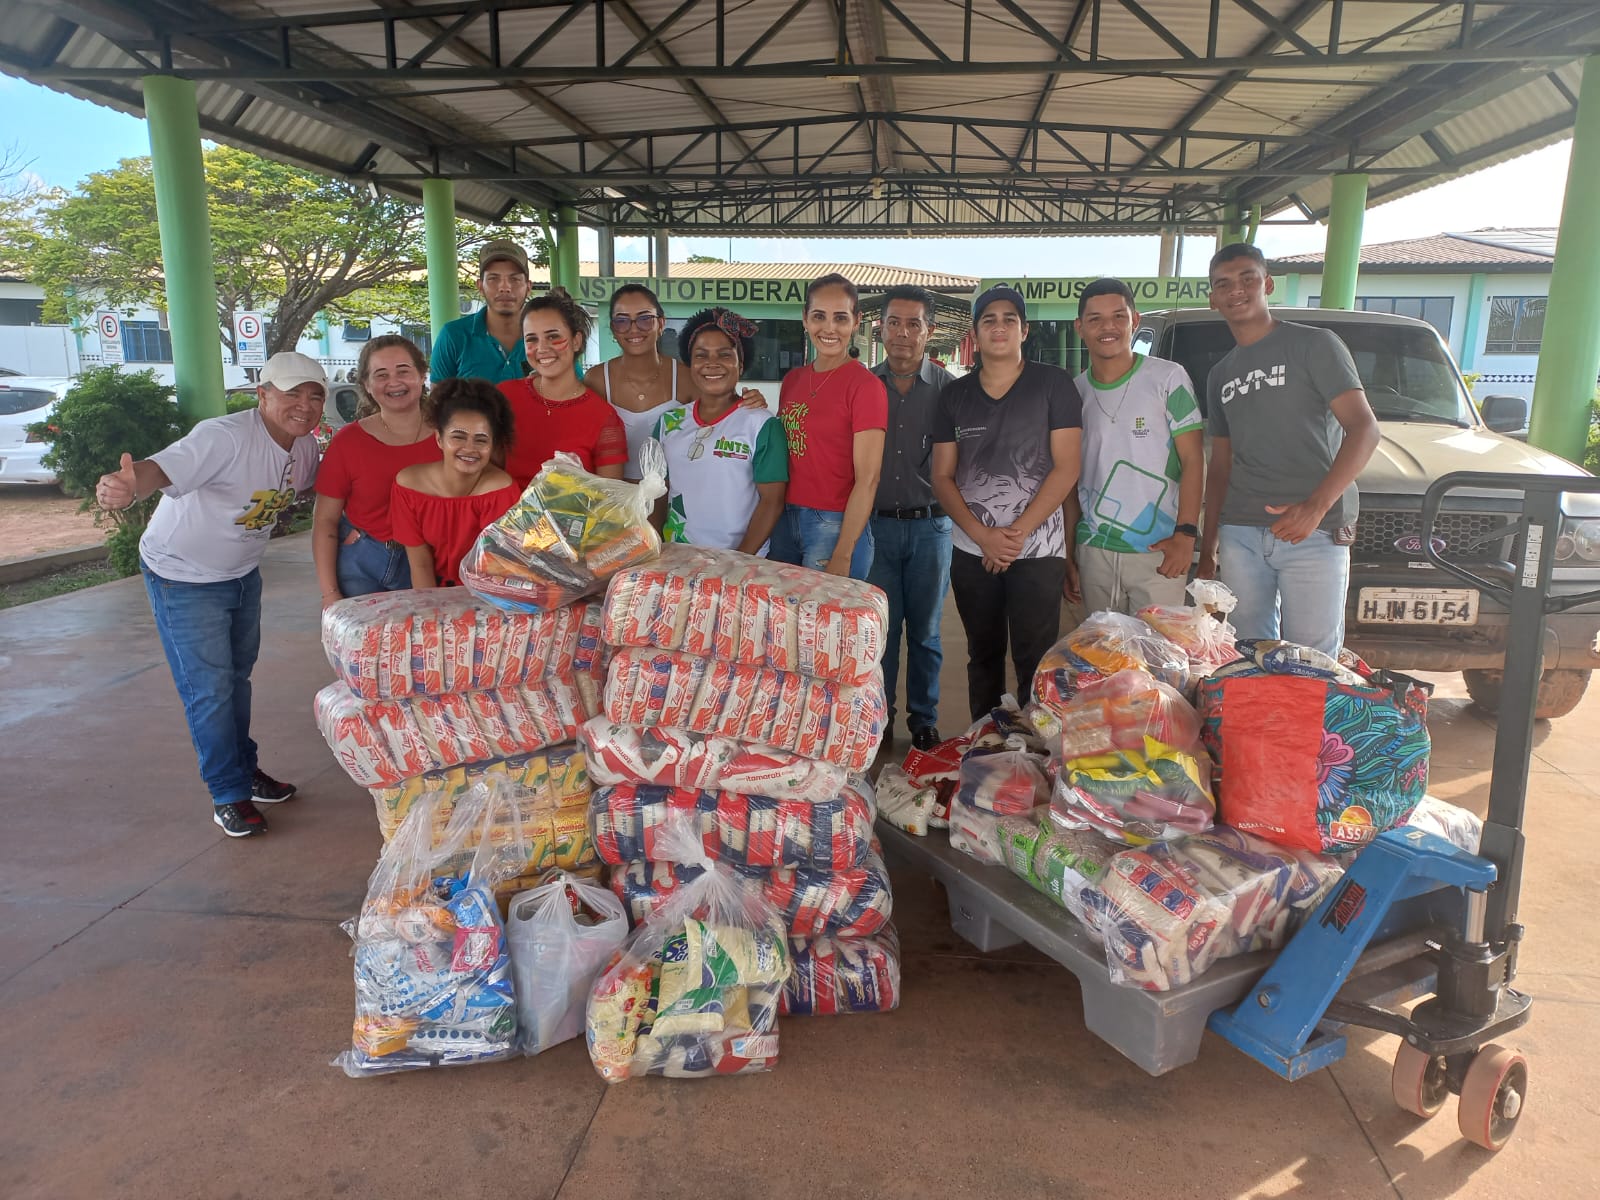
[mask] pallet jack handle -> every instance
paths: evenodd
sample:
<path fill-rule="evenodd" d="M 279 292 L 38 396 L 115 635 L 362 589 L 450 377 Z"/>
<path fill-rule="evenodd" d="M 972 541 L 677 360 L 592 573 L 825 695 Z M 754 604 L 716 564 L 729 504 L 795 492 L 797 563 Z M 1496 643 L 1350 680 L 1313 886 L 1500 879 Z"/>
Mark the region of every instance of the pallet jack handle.
<path fill-rule="evenodd" d="M 1488 811 L 1479 853 L 1497 867 L 1497 879 L 1487 896 L 1483 936 L 1494 946 L 1508 945 L 1507 982 L 1515 976 L 1516 944 L 1522 931 L 1516 921 L 1525 843 L 1522 832 L 1538 690 L 1542 677 L 1545 616 L 1600 600 L 1600 589 L 1564 596 L 1550 596 L 1551 573 L 1562 520 L 1562 497 L 1566 494 L 1600 494 L 1600 478 L 1589 476 L 1540 476 L 1478 472 L 1453 472 L 1434 481 L 1423 496 L 1420 529 L 1423 554 L 1432 565 L 1507 604 L 1509 617 Z M 1509 581 L 1488 579 L 1444 557 L 1433 535 L 1441 504 L 1450 493 L 1467 489 L 1505 492 L 1520 496 L 1520 518 L 1515 524 L 1514 569 Z"/>

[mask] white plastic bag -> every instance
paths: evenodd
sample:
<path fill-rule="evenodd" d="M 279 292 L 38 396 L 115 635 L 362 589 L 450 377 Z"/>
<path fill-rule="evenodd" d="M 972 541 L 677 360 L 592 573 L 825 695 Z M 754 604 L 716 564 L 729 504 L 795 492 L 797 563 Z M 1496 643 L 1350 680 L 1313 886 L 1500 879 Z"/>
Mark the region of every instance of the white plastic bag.
<path fill-rule="evenodd" d="M 510 903 L 507 932 L 516 995 L 520 1048 L 530 1057 L 582 1033 L 585 1003 L 595 978 L 627 938 L 628 924 L 621 901 L 611 891 L 558 870 L 546 883 L 515 896 Z"/>

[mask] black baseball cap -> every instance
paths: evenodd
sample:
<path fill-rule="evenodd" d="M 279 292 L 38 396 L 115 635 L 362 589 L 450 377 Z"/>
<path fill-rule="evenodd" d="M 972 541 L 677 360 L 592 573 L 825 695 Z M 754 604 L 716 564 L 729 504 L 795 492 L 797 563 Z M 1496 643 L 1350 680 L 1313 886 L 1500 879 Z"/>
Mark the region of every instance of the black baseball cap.
<path fill-rule="evenodd" d="M 997 284 L 984 291 L 975 301 L 973 307 L 973 321 L 978 320 L 989 305 L 998 300 L 1010 301 L 1015 307 L 1021 320 L 1026 324 L 1027 320 L 1026 305 L 1023 296 L 1014 288 L 1005 284 Z"/>

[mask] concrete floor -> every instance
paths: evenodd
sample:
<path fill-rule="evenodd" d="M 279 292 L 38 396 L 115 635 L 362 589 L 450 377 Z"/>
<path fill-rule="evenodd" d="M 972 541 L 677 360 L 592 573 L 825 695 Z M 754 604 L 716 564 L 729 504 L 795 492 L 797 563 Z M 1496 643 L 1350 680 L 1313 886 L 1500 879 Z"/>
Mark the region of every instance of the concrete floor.
<path fill-rule="evenodd" d="M 1514 1038 L 1532 1060 L 1531 1106 L 1511 1147 L 1493 1158 L 1457 1138 L 1453 1105 L 1426 1124 L 1398 1111 L 1388 1096 L 1394 1037 L 1356 1034 L 1347 1060 L 1296 1085 L 1285 1084 L 1212 1037 L 1195 1065 L 1153 1080 L 1083 1030 L 1076 980 L 1030 952 L 974 953 L 950 933 L 941 892 L 904 871 L 893 880 L 904 959 L 903 1006 L 892 1015 L 785 1020 L 781 1063 L 773 1075 L 706 1082 L 637 1081 L 606 1089 L 577 1041 L 531 1060 L 354 1082 L 326 1064 L 347 1040 L 353 1003 L 348 940 L 337 924 L 356 909 L 380 844 L 369 799 L 334 763 L 311 722 L 310 695 L 330 677 L 318 644 L 314 579 L 304 538 L 275 544 L 266 564 L 268 642 L 256 672 L 256 730 L 267 769 L 300 785 L 300 798 L 271 812 L 271 836 L 235 844 L 214 827 L 139 580 L 132 580 L 0 613 L 0 735 L 6 748 L 0 816 L 0 1198 L 207 1197 L 610 1196 L 635 1185 L 652 1197 L 791 1196 L 1400 1197 L 1592 1197 L 1600 1194 L 1594 1059 L 1600 950 L 1581 916 L 1592 896 L 1600 773 L 1592 752 L 1600 688 L 1575 715 L 1543 728 L 1532 770 L 1522 983 L 1539 997 L 1532 1023 Z M 1494 732 L 1444 679 L 1433 714 L 1435 793 L 1482 811 Z M 963 706 L 963 645 L 950 605 L 945 726 L 953 731 Z"/>

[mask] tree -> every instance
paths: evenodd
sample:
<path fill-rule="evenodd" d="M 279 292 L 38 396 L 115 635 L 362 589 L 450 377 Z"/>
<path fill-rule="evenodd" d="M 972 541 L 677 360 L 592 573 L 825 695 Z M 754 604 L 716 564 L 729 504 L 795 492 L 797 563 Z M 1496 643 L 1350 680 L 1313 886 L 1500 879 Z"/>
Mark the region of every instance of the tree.
<path fill-rule="evenodd" d="M 688 256 L 687 262 L 693 264 L 716 264 L 725 263 L 726 260 L 714 256 L 699 254 L 692 254 Z"/>
<path fill-rule="evenodd" d="M 233 353 L 232 313 L 243 309 L 269 312 L 267 353 L 293 347 L 313 317 L 427 319 L 423 216 L 420 207 L 348 181 L 325 177 L 226 146 L 215 146 L 204 151 L 220 334 L 225 349 Z M 164 283 L 150 159 L 130 157 L 112 169 L 90 174 L 72 194 L 57 196 L 40 207 L 37 232 L 23 240 L 23 268 L 46 292 L 46 320 L 79 319 L 98 306 L 162 305 Z M 463 221 L 458 224 L 458 243 L 465 251 L 494 233 Z"/>

